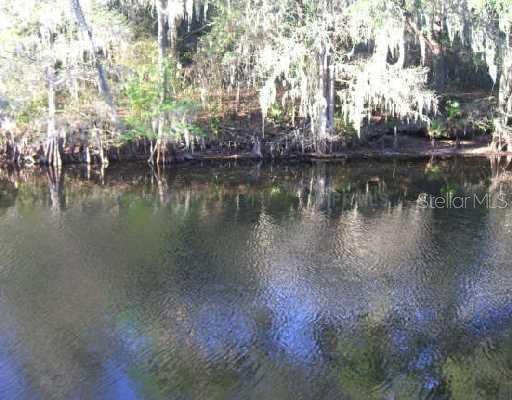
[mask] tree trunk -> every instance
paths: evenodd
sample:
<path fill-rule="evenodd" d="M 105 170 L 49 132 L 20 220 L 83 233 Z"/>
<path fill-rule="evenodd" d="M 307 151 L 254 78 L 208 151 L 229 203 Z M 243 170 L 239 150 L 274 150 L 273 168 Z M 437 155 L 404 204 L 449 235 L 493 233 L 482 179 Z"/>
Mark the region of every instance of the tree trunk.
<path fill-rule="evenodd" d="M 432 22 L 432 33 L 431 38 L 432 42 L 436 44 L 436 46 L 432 48 L 432 85 L 436 91 L 441 92 L 445 89 L 448 79 L 448 60 L 446 55 L 447 49 L 442 40 L 443 36 L 446 35 L 445 28 L 445 24 L 446 24 L 444 16 L 445 14 L 444 5 L 440 5 L 440 8 L 436 8 L 435 16 Z"/>
<path fill-rule="evenodd" d="M 158 46 L 158 68 L 159 72 L 160 98 L 160 109 L 158 120 L 158 128 L 156 148 L 157 158 L 157 164 L 159 164 L 162 144 L 164 140 L 165 118 L 163 107 L 167 100 L 168 96 L 167 84 L 166 57 L 166 40 L 167 4 L 167 0 L 157 0 L 158 38 L 157 36 Z M 154 153 L 149 162 L 152 163 L 154 159 Z"/>
<path fill-rule="evenodd" d="M 15 165 L 19 165 L 21 160 L 21 152 L 17 141 L 14 135 L 11 131 L 6 131 L 6 146 L 5 151 L 7 158 L 11 164 Z"/>
<path fill-rule="evenodd" d="M 158 63 L 160 86 L 160 101 L 162 105 L 165 101 L 168 93 L 167 88 L 167 78 L 165 61 L 166 55 L 166 32 L 165 30 L 167 18 L 166 12 L 167 2 L 166 0 L 157 0 L 157 7 L 158 29 Z"/>
<path fill-rule="evenodd" d="M 74 15 L 78 26 L 80 30 L 86 37 L 89 43 L 90 52 L 94 62 L 98 77 L 99 89 L 107 105 L 112 123 L 116 129 L 120 129 L 120 124 L 116 109 L 103 65 L 97 55 L 97 49 L 92 31 L 88 25 L 86 20 L 79 0 L 69 0 Z"/>
<path fill-rule="evenodd" d="M 83 154 L 83 161 L 86 165 L 90 165 L 91 163 L 90 148 L 88 143 L 86 143 L 85 145 L 84 143 Z"/>
<path fill-rule="evenodd" d="M 156 1 L 160 3 L 159 7 L 165 7 L 164 9 L 169 16 L 167 20 L 168 24 L 167 34 L 167 38 L 169 43 L 169 47 L 171 54 L 176 55 L 178 47 L 177 45 L 178 33 L 179 26 L 180 20 L 178 17 L 184 16 L 185 1 L 181 0 L 169 0 L 165 1 L 161 0 Z M 177 10 L 178 7 L 183 9 L 181 10 Z"/>
<path fill-rule="evenodd" d="M 448 79 L 448 69 L 446 55 L 445 56 L 445 50 L 438 54 L 434 54 L 432 64 L 433 62 L 432 69 L 432 82 L 433 86 L 436 91 L 441 92 L 445 89 Z"/>
<path fill-rule="evenodd" d="M 440 91 L 445 87 L 448 77 L 447 62 L 441 39 L 445 33 L 443 30 L 443 22 L 441 16 L 445 13 L 441 10 L 436 10 L 434 14 L 435 16 L 431 26 L 432 34 L 427 36 L 416 23 L 412 15 L 407 10 L 403 9 L 402 10 L 405 20 L 405 29 L 417 37 L 423 44 L 425 48 L 425 53 L 422 53 L 422 63 L 427 63 L 426 57 L 428 52 L 430 61 L 432 65 L 431 74 L 431 80 L 433 85 L 436 90 Z M 401 58 L 403 63 L 405 61 L 404 54 Z"/>
<path fill-rule="evenodd" d="M 328 80 L 327 87 L 328 91 L 327 100 L 327 128 L 330 133 L 332 133 L 334 129 L 335 104 L 336 99 L 335 86 L 335 66 L 331 55 L 328 58 Z"/>
<path fill-rule="evenodd" d="M 103 168 L 107 167 L 109 164 L 108 154 L 105 148 L 102 137 L 102 133 L 98 131 L 98 143 L 100 158 L 100 163 L 102 167 Z"/>
<path fill-rule="evenodd" d="M 503 64 L 501 70 L 499 86 L 499 112 L 504 126 L 510 126 L 512 121 L 512 55 L 512 51 L 506 50 L 503 55 Z"/>
<path fill-rule="evenodd" d="M 58 134 L 56 129 L 55 118 L 56 109 L 55 100 L 55 70 L 53 64 L 47 67 L 47 80 L 48 102 L 47 146 L 46 153 L 46 161 L 48 165 L 58 168 L 61 166 L 62 162 L 59 150 Z"/>
<path fill-rule="evenodd" d="M 311 125 L 316 125 L 314 134 L 315 146 L 315 151 L 319 152 L 323 152 L 322 147 L 327 136 L 328 112 L 328 80 L 329 76 L 327 64 L 327 60 L 328 56 L 324 48 L 318 56 L 318 67 L 319 71 L 318 84 L 318 96 L 317 100 L 318 114 L 318 121 Z"/>
<path fill-rule="evenodd" d="M 499 58 L 500 62 L 499 69 L 499 84 L 498 107 L 498 114 L 495 123 L 495 140 L 498 136 L 498 151 L 502 151 L 504 147 L 503 143 L 506 143 L 507 151 L 512 151 L 511 147 L 508 143 L 512 142 L 512 50 L 510 47 L 512 39 L 504 34 L 499 45 Z"/>
<path fill-rule="evenodd" d="M 251 151 L 251 157 L 259 159 L 262 159 L 263 157 L 261 147 L 261 143 L 258 137 L 255 137 L 254 139 L 254 143 L 253 147 Z"/>

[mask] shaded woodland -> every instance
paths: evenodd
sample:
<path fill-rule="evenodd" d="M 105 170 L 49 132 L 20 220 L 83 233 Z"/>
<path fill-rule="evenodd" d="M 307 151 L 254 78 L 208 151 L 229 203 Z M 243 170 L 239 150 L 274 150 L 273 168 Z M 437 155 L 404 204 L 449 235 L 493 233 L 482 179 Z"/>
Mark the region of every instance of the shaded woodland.
<path fill-rule="evenodd" d="M 78 163 L 106 165 L 113 161 L 138 159 L 161 165 L 206 155 L 226 157 L 237 153 L 256 158 L 285 158 L 296 155 L 331 155 L 353 147 L 376 144 L 382 148 L 396 148 L 398 135 L 416 136 L 428 141 L 452 140 L 457 147 L 462 140 L 479 140 L 495 152 L 508 151 L 511 135 L 512 85 L 512 5 L 509 0 L 392 1 L 372 0 L 54 0 L 17 2 L 5 0 L 0 7 L 0 89 L 1 147 L 4 160 L 15 165 Z"/>

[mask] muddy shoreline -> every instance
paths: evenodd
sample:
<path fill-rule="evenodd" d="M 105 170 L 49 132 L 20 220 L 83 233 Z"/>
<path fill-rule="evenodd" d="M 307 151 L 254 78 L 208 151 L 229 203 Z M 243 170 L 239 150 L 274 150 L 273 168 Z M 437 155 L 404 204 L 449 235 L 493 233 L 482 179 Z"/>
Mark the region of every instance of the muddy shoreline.
<path fill-rule="evenodd" d="M 227 152 L 211 150 L 191 153 L 185 152 L 177 152 L 173 157 L 169 165 L 184 164 L 191 164 L 208 161 L 257 161 L 261 160 L 268 161 L 331 161 L 351 159 L 414 159 L 438 157 L 481 157 L 512 156 L 512 152 L 502 152 L 498 153 L 490 147 L 488 138 L 482 138 L 457 142 L 448 140 L 439 140 L 433 144 L 429 140 L 409 136 L 400 138 L 398 144 L 391 146 L 385 146 L 380 143 L 363 145 L 347 148 L 329 153 L 318 153 L 312 152 L 303 154 L 294 152 L 275 155 L 263 153 L 260 157 L 249 151 Z M 143 155 L 134 155 L 131 157 L 110 159 L 108 164 L 147 163 L 147 157 Z M 68 159 L 63 165 L 80 165 L 86 163 Z M 12 165 L 3 154 L 0 158 L 0 165 Z M 36 162 L 32 164 L 17 165 L 17 167 L 28 167 L 42 165 Z M 91 161 L 92 166 L 102 165 L 93 157 Z"/>

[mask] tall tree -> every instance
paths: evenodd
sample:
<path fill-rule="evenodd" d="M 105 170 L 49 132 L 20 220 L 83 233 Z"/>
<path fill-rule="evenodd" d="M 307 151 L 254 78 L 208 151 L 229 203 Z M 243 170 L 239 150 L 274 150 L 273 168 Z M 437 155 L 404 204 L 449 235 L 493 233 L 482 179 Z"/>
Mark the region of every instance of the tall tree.
<path fill-rule="evenodd" d="M 81 5 L 79 0 L 69 0 L 71 8 L 77 24 L 80 30 L 88 42 L 90 55 L 92 59 L 96 69 L 98 77 L 99 89 L 108 107 L 110 116 L 112 121 L 115 125 L 117 127 L 119 123 L 118 116 L 110 88 L 103 65 L 97 53 L 98 49 L 91 29 L 87 22 Z"/>
<path fill-rule="evenodd" d="M 212 54 L 208 47 L 216 40 L 222 43 L 229 34 L 228 44 L 224 48 L 224 53 L 235 53 L 229 59 L 222 53 L 211 65 L 216 71 L 219 64 L 225 67 L 224 73 L 232 77 L 213 81 L 231 82 L 234 75 L 259 89 L 261 109 L 264 119 L 269 109 L 278 101 L 278 92 L 282 92 L 281 103 L 287 103 L 296 110 L 298 115 L 310 123 L 310 137 L 317 150 L 322 150 L 332 131 L 336 111 L 360 133 L 363 125 L 370 123 L 372 110 L 384 111 L 395 117 L 422 119 L 428 122 L 428 115 L 436 106 L 436 97 L 426 86 L 427 70 L 418 65 L 405 65 L 406 33 L 405 20 L 398 4 L 381 0 L 349 0 L 341 1 L 327 0 L 279 1 L 259 0 L 248 2 L 231 2 L 231 8 L 222 8 L 215 21 L 221 28 L 214 29 L 215 39 L 209 37 L 203 42 L 205 54 Z M 398 57 L 398 61 L 390 61 L 389 53 Z M 199 52 L 199 57 L 204 58 L 204 53 Z"/>
<path fill-rule="evenodd" d="M 0 53 L 9 56 L 8 68 L 2 69 L 3 87 L 10 102 L 20 115 L 29 109 L 35 122 L 31 125 L 34 130 L 46 128 L 46 148 L 40 160 L 56 166 L 60 165 L 61 132 L 64 126 L 59 119 L 61 109 L 66 103 L 65 99 L 69 96 L 78 97 L 78 81 L 85 92 L 91 89 L 90 81 L 98 82 L 100 91 L 108 106 L 110 117 L 117 119 L 104 67 L 97 55 L 101 48 L 94 43 L 93 29 L 86 22 L 80 1 L 50 0 L 42 2 L 31 0 L 22 3 L 12 0 L 6 0 L 0 8 L 1 20 L 7 22 L 0 25 Z M 91 1 L 87 3 L 90 10 L 97 10 L 92 24 L 101 35 L 101 46 L 103 54 L 116 52 L 127 37 L 122 20 L 114 13 Z M 39 126 L 36 123 L 42 110 L 46 113 L 46 123 Z M 97 79 L 92 79 L 91 66 L 96 70 Z M 89 104 L 94 97 L 88 96 Z"/>

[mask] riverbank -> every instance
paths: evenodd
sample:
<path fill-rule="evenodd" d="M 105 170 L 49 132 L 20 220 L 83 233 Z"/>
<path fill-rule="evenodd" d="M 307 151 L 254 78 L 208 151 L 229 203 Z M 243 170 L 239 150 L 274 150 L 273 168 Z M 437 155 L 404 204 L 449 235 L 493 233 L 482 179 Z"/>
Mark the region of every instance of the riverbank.
<path fill-rule="evenodd" d="M 323 153 L 311 151 L 302 152 L 297 149 L 285 151 L 272 151 L 274 145 L 270 142 L 261 143 L 261 151 L 256 153 L 248 146 L 215 146 L 207 147 L 203 150 L 187 152 L 181 149 L 175 149 L 167 159 L 168 164 L 183 164 L 201 161 L 259 160 L 299 160 L 303 161 L 372 158 L 412 158 L 460 156 L 467 157 L 486 157 L 498 155 L 510 155 L 510 153 L 497 153 L 489 146 L 490 138 L 486 137 L 470 140 L 462 140 L 458 142 L 454 140 L 437 140 L 433 142 L 423 137 L 407 136 L 383 136 L 379 140 L 360 145 L 356 145 L 340 147 L 336 146 L 332 151 Z M 149 159 L 145 149 L 150 147 L 146 144 L 136 143 L 126 145 L 131 150 L 121 149 L 111 149 L 106 152 L 109 163 L 144 162 Z M 63 152 L 62 157 L 63 163 L 67 165 L 87 164 L 81 156 L 67 152 Z M 89 157 L 90 164 L 97 165 L 102 161 L 98 154 L 92 153 Z M 29 167 L 39 163 L 31 158 L 25 158 L 25 162 L 21 162 L 19 166 Z M 2 164 L 13 164 L 8 154 L 4 153 L 1 158 Z"/>
<path fill-rule="evenodd" d="M 345 158 L 368 157 L 402 157 L 411 158 L 418 157 L 453 156 L 475 156 L 484 157 L 498 155 L 494 150 L 490 148 L 488 138 L 481 138 L 477 140 L 462 140 L 458 143 L 454 140 L 438 140 L 433 143 L 429 140 L 421 138 L 405 136 L 399 137 L 396 146 L 383 146 L 378 144 L 371 146 L 363 146 L 327 155 L 319 154 L 314 154 L 313 158 Z"/>
<path fill-rule="evenodd" d="M 301 160 L 301 161 L 354 159 L 375 158 L 415 158 L 448 157 L 460 156 L 465 157 L 489 157 L 499 155 L 504 157 L 511 153 L 498 153 L 490 148 L 488 138 L 481 138 L 477 140 L 464 140 L 457 143 L 453 140 L 437 140 L 433 146 L 431 141 L 424 138 L 404 136 L 398 138 L 397 145 L 388 145 L 382 142 L 364 145 L 348 147 L 344 149 L 329 153 L 323 153 L 313 152 L 304 154 L 298 153 L 274 156 L 265 153 L 260 159 L 274 160 Z M 186 159 L 176 159 L 178 163 L 198 161 L 259 160 L 252 152 L 236 152 L 224 154 L 209 152 L 188 154 Z"/>
<path fill-rule="evenodd" d="M 484 138 L 477 140 L 470 140 L 460 141 L 457 145 L 456 141 L 448 140 L 438 140 L 433 145 L 431 141 L 422 138 L 410 137 L 399 137 L 397 146 L 390 146 L 378 144 L 356 146 L 330 153 L 321 153 L 315 152 L 304 154 L 291 154 L 284 157 L 280 156 L 273 157 L 269 155 L 262 157 L 273 159 L 299 159 L 308 160 L 321 159 L 328 160 L 333 159 L 373 157 L 380 158 L 391 158 L 400 157 L 407 158 L 441 156 L 468 156 L 487 157 L 499 154 L 489 147 L 489 142 Z M 206 160 L 256 159 L 253 153 L 247 153 L 224 154 L 218 154 L 200 153 L 193 155 L 191 159 Z M 498 155 L 510 155 L 503 152 Z"/>

